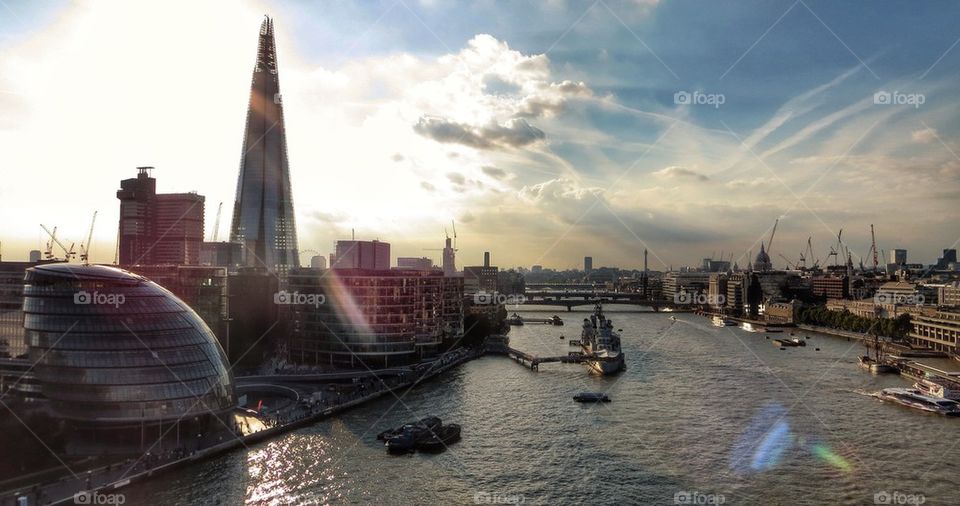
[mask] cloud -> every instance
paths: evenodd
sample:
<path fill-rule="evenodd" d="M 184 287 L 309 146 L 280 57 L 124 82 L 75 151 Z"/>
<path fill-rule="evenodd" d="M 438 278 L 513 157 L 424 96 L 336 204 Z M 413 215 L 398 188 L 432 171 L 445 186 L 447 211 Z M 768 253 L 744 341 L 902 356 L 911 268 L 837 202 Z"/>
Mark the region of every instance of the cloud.
<path fill-rule="evenodd" d="M 483 173 L 495 179 L 501 180 L 507 177 L 507 172 L 503 170 L 496 167 L 490 166 L 483 166 L 481 169 Z"/>
<path fill-rule="evenodd" d="M 447 174 L 448 179 L 455 184 L 462 185 L 466 184 L 466 179 L 463 174 L 452 172 Z"/>
<path fill-rule="evenodd" d="M 396 153 L 391 156 L 391 160 L 395 162 L 399 162 L 404 160 L 404 156 L 400 153 Z"/>
<path fill-rule="evenodd" d="M 432 184 L 426 181 L 421 181 L 420 186 L 424 189 L 430 192 L 436 191 L 436 187 Z"/>
<path fill-rule="evenodd" d="M 435 117 L 421 117 L 414 127 L 414 131 L 426 137 L 442 143 L 457 143 L 478 149 L 496 149 L 524 147 L 544 140 L 546 136 L 543 131 L 531 125 L 525 120 L 521 118 L 508 120 L 504 125 L 493 122 L 481 127 L 475 127 L 462 123 L 455 122 L 445 118 Z"/>
<path fill-rule="evenodd" d="M 938 138 L 938 134 L 936 129 L 930 127 L 918 130 L 912 132 L 911 138 L 913 142 L 923 144 L 930 143 Z"/>
<path fill-rule="evenodd" d="M 708 181 L 709 177 L 703 174 L 687 168 L 678 166 L 670 166 L 653 173 L 654 175 L 663 177 L 674 178 L 692 178 L 701 181 Z"/>

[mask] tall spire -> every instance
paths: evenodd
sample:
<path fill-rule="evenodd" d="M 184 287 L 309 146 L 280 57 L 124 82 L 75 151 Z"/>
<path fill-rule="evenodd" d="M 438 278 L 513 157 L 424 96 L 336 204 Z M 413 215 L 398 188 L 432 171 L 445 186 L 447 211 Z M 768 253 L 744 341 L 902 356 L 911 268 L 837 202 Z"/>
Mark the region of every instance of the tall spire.
<path fill-rule="evenodd" d="M 298 248 L 289 173 L 282 102 L 280 93 L 273 20 L 266 16 L 260 26 L 257 54 L 253 73 L 231 230 L 231 241 L 243 244 L 243 265 L 265 269 L 284 278 L 290 268 L 299 267 Z"/>

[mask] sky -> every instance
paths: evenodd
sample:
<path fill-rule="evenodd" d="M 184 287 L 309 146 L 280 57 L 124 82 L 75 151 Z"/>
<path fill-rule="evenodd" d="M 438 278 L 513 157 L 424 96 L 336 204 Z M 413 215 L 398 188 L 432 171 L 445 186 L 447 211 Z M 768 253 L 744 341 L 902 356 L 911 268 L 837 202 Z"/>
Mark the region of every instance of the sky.
<path fill-rule="evenodd" d="M 228 237 L 259 23 L 266 13 L 274 19 L 301 259 L 332 251 L 336 239 L 378 239 L 392 243 L 394 256 L 430 256 L 438 263 L 445 232 L 457 231 L 459 265 L 478 265 L 489 250 L 496 265 L 576 268 L 588 254 L 597 266 L 642 267 L 644 249 L 650 250 L 650 269 L 695 265 L 704 257 L 731 257 L 744 266 L 779 220 L 771 256 L 778 268 L 796 261 L 809 239 L 822 264 L 839 231 L 854 260 L 870 265 L 870 225 L 875 224 L 878 249 L 908 248 L 910 262 L 930 263 L 960 240 L 958 109 L 960 102 L 960 4 L 951 1 L 903 2 L 764 1 L 718 2 L 647 0 L 464 2 L 450 0 L 165 2 L 1 0 L 0 15 L 0 237 L 4 260 L 24 259 L 47 240 L 39 224 L 58 227 L 59 238 L 82 243 L 97 210 L 91 260 L 111 263 L 115 252 L 119 180 L 135 176 L 135 166 L 153 165 L 159 192 L 195 191 L 206 196 L 206 229 L 211 238 L 218 204 L 225 203 L 218 237 Z"/>

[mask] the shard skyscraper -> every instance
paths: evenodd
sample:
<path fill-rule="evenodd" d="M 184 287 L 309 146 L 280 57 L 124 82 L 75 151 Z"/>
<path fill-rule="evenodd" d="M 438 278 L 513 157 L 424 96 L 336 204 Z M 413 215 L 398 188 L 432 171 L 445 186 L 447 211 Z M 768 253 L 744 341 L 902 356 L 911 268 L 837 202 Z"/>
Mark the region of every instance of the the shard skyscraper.
<path fill-rule="evenodd" d="M 273 21 L 266 17 L 260 27 L 256 64 L 253 73 L 231 230 L 231 241 L 243 244 L 243 266 L 265 269 L 284 279 L 289 269 L 299 267 L 298 247 L 289 172 L 283 111 L 280 95 Z"/>

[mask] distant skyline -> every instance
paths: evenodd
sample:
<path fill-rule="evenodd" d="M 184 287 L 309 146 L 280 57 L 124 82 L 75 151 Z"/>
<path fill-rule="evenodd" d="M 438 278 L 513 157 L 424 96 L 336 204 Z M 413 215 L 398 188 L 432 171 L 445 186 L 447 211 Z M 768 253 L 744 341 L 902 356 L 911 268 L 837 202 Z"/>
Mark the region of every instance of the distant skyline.
<path fill-rule="evenodd" d="M 133 177 L 137 166 L 154 165 L 159 192 L 197 192 L 206 196 L 206 237 L 210 238 L 219 201 L 225 203 L 218 236 L 228 237 L 259 23 L 265 13 L 275 20 L 294 204 L 302 263 L 315 254 L 327 256 L 338 238 L 378 239 L 392 243 L 394 256 L 429 256 L 438 264 L 444 229 L 456 220 L 459 266 L 481 264 L 483 251 L 491 251 L 494 265 L 581 269 L 584 255 L 594 257 L 594 266 L 642 267 L 644 247 L 650 250 L 650 269 L 693 265 L 721 250 L 744 267 L 780 217 L 771 255 L 776 267 L 797 259 L 809 236 L 822 263 L 840 228 L 856 262 L 870 250 L 870 223 L 875 224 L 879 249 L 908 248 L 910 262 L 928 264 L 960 241 L 960 159 L 959 124 L 960 6 L 954 2 L 841 3 L 828 1 L 708 3 L 631 0 L 461 3 L 447 0 L 307 3 L 286 1 L 172 2 L 142 5 L 118 1 L 77 3 L 6 1 L 0 7 L 0 232 L 4 260 L 24 259 L 47 240 L 39 225 L 58 226 L 58 235 L 78 244 L 85 238 L 93 211 L 99 211 L 91 260 L 113 261 L 119 205 L 115 195 L 121 179 Z"/>

